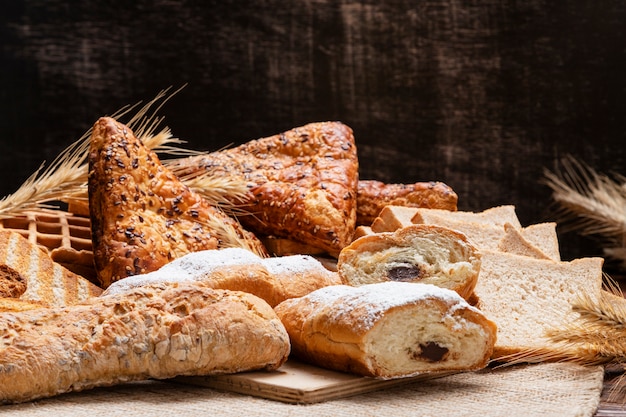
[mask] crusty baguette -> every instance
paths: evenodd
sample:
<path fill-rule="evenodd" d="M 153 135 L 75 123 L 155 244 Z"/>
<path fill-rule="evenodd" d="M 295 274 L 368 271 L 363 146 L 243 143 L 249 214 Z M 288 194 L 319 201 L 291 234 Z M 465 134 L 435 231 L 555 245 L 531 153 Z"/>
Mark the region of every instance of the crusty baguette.
<path fill-rule="evenodd" d="M 256 369 L 276 369 L 286 360 L 290 349 L 288 334 L 270 306 L 258 298 L 248 293 L 209 289 L 195 283 L 144 286 L 122 294 L 97 297 L 82 304 L 64 308 L 48 308 L 0 315 L 0 403 L 22 402 L 63 393 L 135 380 L 172 378 L 181 375 L 205 375 L 231 373 Z"/>
<path fill-rule="evenodd" d="M 111 118 L 103 117 L 94 124 L 89 148 L 89 202 L 95 267 L 101 286 L 105 288 L 115 281 L 133 275 L 149 272 L 187 253 L 207 249 L 232 246 L 244 247 L 259 253 L 266 253 L 262 243 L 250 232 L 181 182 L 176 176 L 163 165 L 156 154 L 145 146 L 128 127 Z"/>
<path fill-rule="evenodd" d="M 260 297 L 273 306 L 289 298 L 300 297 L 314 290 L 327 286 L 341 284 L 338 274 L 329 270 L 316 259 L 307 255 L 293 255 L 281 257 L 262 258 L 246 250 L 239 248 L 227 248 L 220 250 L 209 250 L 194 252 L 172 261 L 158 270 L 147 274 L 133 276 L 116 282 L 107 288 L 104 295 L 122 293 L 130 289 L 151 283 L 159 283 L 189 281 L 201 283 L 212 288 L 245 291 Z"/>
<path fill-rule="evenodd" d="M 287 300 L 278 305 L 275 310 L 289 333 L 294 357 L 324 367 L 357 374 L 382 378 L 406 377 L 425 372 L 475 370 L 486 366 L 495 343 L 496 327 L 478 310 L 470 306 L 455 292 L 431 285 L 394 282 L 386 282 L 355 287 L 342 285 L 323 288 L 300 298 Z"/>
<path fill-rule="evenodd" d="M 102 289 L 81 276 L 70 271 L 52 260 L 49 255 L 36 244 L 31 242 L 16 231 L 0 229 L 0 297 L 13 298 L 41 303 L 50 306 L 64 306 L 81 302 L 91 297 L 101 294 Z"/>
<path fill-rule="evenodd" d="M 330 121 L 311 123 L 271 136 L 249 141 L 239 146 L 202 155 L 189 157 L 168 165 L 177 176 L 187 178 L 206 173 L 237 179 L 249 186 L 249 194 L 242 199 L 239 195 L 232 202 L 238 206 L 235 213 L 243 225 L 260 236 L 270 236 L 289 239 L 322 249 L 330 254 L 336 254 L 351 241 L 356 222 L 356 210 L 358 171 L 358 158 L 352 129 L 343 123 Z"/>
<path fill-rule="evenodd" d="M 603 258 L 594 257 L 575 259 L 571 261 L 557 261 L 535 258 L 498 251 L 482 251 L 481 269 L 475 293 L 478 298 L 478 306 L 498 327 L 498 339 L 494 349 L 494 357 L 506 360 L 506 356 L 534 349 L 550 350 L 552 344 L 547 336 L 547 332 L 556 328 L 563 327 L 579 314 L 572 311 L 572 305 L 583 293 L 596 300 L 601 294 Z"/>
<path fill-rule="evenodd" d="M 447 228 L 433 225 L 411 225 L 392 232 L 379 233 L 362 237 L 354 241 L 340 252 L 337 263 L 337 270 L 344 284 L 359 285 L 390 281 L 417 282 L 431 284 L 457 291 L 464 299 L 469 299 L 476 284 L 480 268 L 480 253 L 463 234 Z"/>
<path fill-rule="evenodd" d="M 412 184 L 390 184 L 375 180 L 359 180 L 357 198 L 357 225 L 370 225 L 385 206 L 390 205 L 427 208 L 455 211 L 457 207 L 458 196 L 451 187 L 441 182 L 419 182 Z"/>

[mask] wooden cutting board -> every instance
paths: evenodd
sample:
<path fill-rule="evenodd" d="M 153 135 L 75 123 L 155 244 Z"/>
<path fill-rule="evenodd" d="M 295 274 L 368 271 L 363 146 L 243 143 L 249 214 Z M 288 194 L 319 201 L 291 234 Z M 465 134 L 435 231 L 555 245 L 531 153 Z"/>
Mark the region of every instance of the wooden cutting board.
<path fill-rule="evenodd" d="M 414 381 L 432 379 L 452 374 L 450 372 L 425 374 L 408 378 L 385 380 L 368 377 L 363 377 L 325 369 L 309 365 L 290 359 L 276 371 L 261 371 L 215 376 L 183 377 L 176 378 L 177 382 L 208 387 L 219 390 L 240 393 L 288 403 L 301 404 L 317 403 L 364 393 Z"/>

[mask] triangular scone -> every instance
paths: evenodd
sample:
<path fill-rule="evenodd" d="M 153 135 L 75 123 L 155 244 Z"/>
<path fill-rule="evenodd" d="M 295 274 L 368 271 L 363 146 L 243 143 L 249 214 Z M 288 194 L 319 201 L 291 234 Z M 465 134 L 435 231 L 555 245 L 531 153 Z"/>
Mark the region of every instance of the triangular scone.
<path fill-rule="evenodd" d="M 238 218 L 242 224 L 259 235 L 291 239 L 335 254 L 351 242 L 356 224 L 356 206 L 358 175 L 358 158 L 352 130 L 341 122 L 321 122 L 308 124 L 276 135 L 247 142 L 237 147 L 183 159 L 170 167 L 180 177 L 188 177 L 208 171 L 216 175 L 240 179 L 248 184 L 249 192 L 245 201 L 235 201 L 245 213 Z"/>
<path fill-rule="evenodd" d="M 98 278 L 104 288 L 108 287 L 111 283 L 129 276 L 152 271 L 185 254 L 200 250 L 224 247 L 244 247 L 260 254 L 265 252 L 263 245 L 253 234 L 243 229 L 239 223 L 211 205 L 207 200 L 191 190 L 160 162 L 156 154 L 147 148 L 128 127 L 110 118 L 105 117 L 98 120 L 93 127 L 89 155 L 89 201 L 95 266 Z"/>

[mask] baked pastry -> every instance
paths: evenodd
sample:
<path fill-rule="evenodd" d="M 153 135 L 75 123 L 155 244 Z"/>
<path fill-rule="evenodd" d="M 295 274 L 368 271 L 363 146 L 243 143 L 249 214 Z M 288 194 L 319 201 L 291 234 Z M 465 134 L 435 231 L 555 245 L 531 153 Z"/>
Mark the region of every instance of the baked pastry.
<path fill-rule="evenodd" d="M 208 250 L 191 253 L 174 260 L 156 271 L 146 274 L 133 276 L 116 282 L 107 288 L 104 294 L 118 294 L 150 283 L 197 282 L 212 288 L 245 291 L 260 297 L 273 306 L 289 298 L 300 297 L 316 289 L 331 285 L 341 284 L 338 274 L 327 269 L 316 259 L 307 255 L 297 255 L 262 258 L 245 249 L 235 248 L 227 248 L 219 250 Z"/>
<path fill-rule="evenodd" d="M 26 301 L 31 301 L 50 306 L 64 306 L 79 303 L 102 293 L 102 289 L 81 276 L 70 271 L 59 264 L 55 263 L 36 243 L 32 243 L 16 231 L 0 229 L 0 297 L 20 299 Z"/>
<path fill-rule="evenodd" d="M 447 228 L 431 225 L 412 225 L 390 232 L 379 233 L 359 238 L 343 249 L 338 258 L 337 269 L 343 283 L 353 286 L 389 281 L 432 284 L 455 291 L 467 300 L 471 296 L 480 271 L 480 254 L 463 234 Z"/>
<path fill-rule="evenodd" d="M 129 276 L 153 271 L 174 259 L 190 252 L 221 247 L 245 247 L 257 253 L 265 253 L 262 243 L 250 232 L 243 229 L 239 223 L 225 214 L 199 195 L 191 190 L 160 162 L 156 154 L 147 148 L 128 127 L 111 118 L 103 117 L 94 124 L 90 144 L 88 190 L 95 268 L 102 287 L 106 288 L 113 282 Z"/>
<path fill-rule="evenodd" d="M 235 213 L 243 225 L 258 235 L 289 239 L 322 249 L 331 254 L 336 254 L 351 241 L 356 222 L 356 210 L 358 171 L 357 153 L 352 130 L 340 122 L 312 123 L 272 136 L 250 141 L 239 146 L 224 150 L 182 159 L 169 166 L 175 174 L 182 178 L 188 178 L 208 172 L 214 175 L 235 178 L 249 185 L 249 194 L 242 199 L 239 195 L 231 202 L 238 207 Z"/>
<path fill-rule="evenodd" d="M 306 296 L 281 302 L 275 309 L 290 336 L 293 356 L 322 367 L 378 378 L 393 378 L 406 377 L 428 372 L 476 370 L 485 367 L 489 360 L 496 337 L 496 326 L 478 310 L 470 306 L 455 292 L 431 285 L 396 282 L 385 282 L 357 287 L 339 285 L 319 289 Z"/>
<path fill-rule="evenodd" d="M 64 308 L 47 308 L 0 315 L 1 342 L 0 347 L 0 403 L 17 403 L 69 392 L 145 379 L 163 379 L 183 375 L 206 375 L 230 373 L 260 369 L 274 370 L 287 360 L 290 349 L 290 342 L 283 326 L 270 306 L 258 298 L 248 293 L 209 289 L 195 283 L 161 284 L 137 288 L 123 294 L 97 297 L 82 304 Z"/>
<path fill-rule="evenodd" d="M 390 205 L 427 208 L 456 211 L 457 207 L 458 197 L 452 188 L 441 182 L 417 182 L 413 184 L 389 184 L 375 180 L 360 180 L 358 184 L 357 197 L 357 225 L 370 225 L 384 207 Z"/>
<path fill-rule="evenodd" d="M 509 360 L 508 356 L 535 350 L 549 351 L 554 345 L 547 336 L 548 331 L 563 327 L 575 320 L 578 314 L 572 310 L 572 305 L 583 294 L 595 299 L 600 296 L 602 285 L 602 271 L 603 259 L 598 257 L 581 258 L 570 261 L 556 261 L 536 258 L 498 251 L 482 251 L 480 276 L 474 291 L 479 301 L 478 306 L 490 320 L 494 321 L 498 327 L 497 343 L 494 348 L 493 357 L 503 361 Z"/>
<path fill-rule="evenodd" d="M 94 271 L 90 221 L 89 217 L 73 213 L 60 210 L 31 210 L 12 217 L 0 218 L 0 224 L 4 229 L 14 231 L 19 233 L 31 242 L 36 244 L 50 255 L 51 259 L 71 271 L 86 278 L 95 284 L 99 284 Z"/>

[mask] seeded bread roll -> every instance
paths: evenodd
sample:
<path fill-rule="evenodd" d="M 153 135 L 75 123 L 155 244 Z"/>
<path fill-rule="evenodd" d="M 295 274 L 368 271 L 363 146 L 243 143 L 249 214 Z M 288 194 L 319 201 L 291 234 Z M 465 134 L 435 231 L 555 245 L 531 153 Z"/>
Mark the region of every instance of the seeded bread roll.
<path fill-rule="evenodd" d="M 392 232 L 378 233 L 361 237 L 342 250 L 338 258 L 337 269 L 343 283 L 354 286 L 389 281 L 432 284 L 456 291 L 465 299 L 469 299 L 475 287 L 480 269 L 480 254 L 463 234 L 444 227 L 431 225 L 411 225 Z"/>
<path fill-rule="evenodd" d="M 339 285 L 341 281 L 337 273 L 329 270 L 316 259 L 307 255 L 294 255 L 279 257 L 262 258 L 249 251 L 239 248 L 227 248 L 220 250 L 208 250 L 191 253 L 173 261 L 154 272 L 130 277 L 116 282 L 107 288 L 104 294 L 117 294 L 150 283 L 183 282 L 183 281 L 198 282 L 213 288 L 243 291 L 256 295 L 273 306 L 286 299 L 303 296 L 314 290 L 330 285 Z"/>
<path fill-rule="evenodd" d="M 300 359 L 326 368 L 385 379 L 411 376 L 428 372 L 474 370 L 483 368 L 488 363 L 496 338 L 496 326 L 478 310 L 472 307 L 455 292 L 431 285 L 394 282 L 386 282 L 355 287 L 341 285 L 323 288 L 300 298 L 287 300 L 278 305 L 275 310 L 286 328 L 292 344 L 292 354 Z"/>
<path fill-rule="evenodd" d="M 134 289 L 123 294 L 96 297 L 83 304 L 62 308 L 47 308 L 0 315 L 0 403 L 22 402 L 69 392 L 137 380 L 170 378 L 181 375 L 206 375 L 230 373 L 258 369 L 276 369 L 286 360 L 290 349 L 288 335 L 271 307 L 257 297 L 246 293 L 210 289 L 194 283 L 158 284 Z"/>

